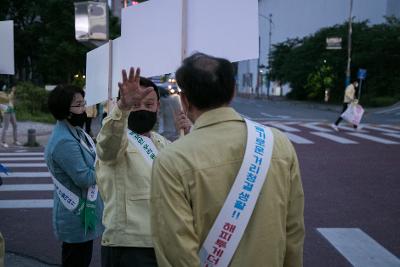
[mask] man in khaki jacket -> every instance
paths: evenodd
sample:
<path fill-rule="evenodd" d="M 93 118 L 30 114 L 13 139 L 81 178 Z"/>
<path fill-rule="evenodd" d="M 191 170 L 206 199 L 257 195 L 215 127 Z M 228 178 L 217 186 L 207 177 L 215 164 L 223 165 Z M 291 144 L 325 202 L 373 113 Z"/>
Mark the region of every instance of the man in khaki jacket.
<path fill-rule="evenodd" d="M 235 84 L 233 65 L 227 60 L 197 53 L 184 60 L 183 64 L 176 73 L 177 82 L 182 91 L 181 97 L 183 108 L 194 125 L 191 133 L 170 145 L 159 154 L 153 165 L 151 196 L 151 224 L 154 237 L 154 244 L 159 267 L 200 267 L 199 251 L 227 196 L 242 164 L 246 141 L 247 132 L 244 120 L 229 104 L 234 95 Z M 294 148 L 286 136 L 276 129 L 272 129 L 274 139 L 271 163 L 267 176 L 260 193 L 254 210 L 239 244 L 230 262 L 231 267 L 256 266 L 302 266 L 304 234 L 304 221 L 303 216 L 304 198 L 298 161 Z M 224 249 L 223 243 L 219 243 L 214 249 Z"/>
<path fill-rule="evenodd" d="M 150 148 L 152 144 L 158 151 L 164 148 L 170 142 L 151 130 L 156 122 L 157 114 L 159 107 L 159 94 L 156 85 L 148 79 L 139 76 L 140 70 L 135 73 L 132 68 L 128 78 L 123 71 L 123 81 L 120 85 L 120 98 L 111 113 L 104 119 L 102 128 L 97 138 L 97 145 L 96 149 L 98 158 L 96 165 L 97 183 L 102 198 L 104 202 L 103 223 L 105 230 L 102 237 L 101 261 L 103 267 L 153 267 L 157 266 L 150 227 L 150 184 L 152 163 L 132 139 L 128 139 L 128 129 L 136 133 L 138 138 L 143 141 L 148 142 L 146 147 L 146 154 L 150 152 Z M 178 120 L 178 124 L 188 131 L 187 120 Z M 150 155 L 156 151 L 151 151 Z"/>

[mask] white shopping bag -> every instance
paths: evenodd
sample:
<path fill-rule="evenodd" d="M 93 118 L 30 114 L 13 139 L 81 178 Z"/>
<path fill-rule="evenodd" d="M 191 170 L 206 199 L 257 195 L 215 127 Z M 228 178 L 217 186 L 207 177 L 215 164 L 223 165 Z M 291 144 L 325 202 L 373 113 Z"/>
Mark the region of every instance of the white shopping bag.
<path fill-rule="evenodd" d="M 364 111 L 364 110 L 361 105 L 354 103 L 350 103 L 352 104 L 349 104 L 347 109 L 346 110 L 341 116 L 343 119 L 350 123 L 354 125 L 359 125 L 363 115 Z"/>

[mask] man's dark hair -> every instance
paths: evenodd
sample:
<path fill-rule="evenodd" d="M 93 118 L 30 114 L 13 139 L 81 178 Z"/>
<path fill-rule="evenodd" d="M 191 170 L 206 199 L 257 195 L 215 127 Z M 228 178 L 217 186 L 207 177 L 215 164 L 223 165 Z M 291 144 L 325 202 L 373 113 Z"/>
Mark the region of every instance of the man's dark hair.
<path fill-rule="evenodd" d="M 176 78 L 178 85 L 186 96 L 189 102 L 197 108 L 201 110 L 215 108 L 230 103 L 234 95 L 235 82 L 233 65 L 227 59 L 213 57 L 202 53 L 195 53 L 184 60 L 182 65 L 176 72 Z"/>
<path fill-rule="evenodd" d="M 82 88 L 72 85 L 59 85 L 51 91 L 48 98 L 48 107 L 55 119 L 60 120 L 64 120 L 69 116 L 70 112 L 70 108 L 73 98 L 76 93 L 80 93 L 84 98 L 85 94 Z"/>
<path fill-rule="evenodd" d="M 139 82 L 141 86 L 146 87 L 153 87 L 157 95 L 157 98 L 159 101 L 160 97 L 159 90 L 157 86 L 156 86 L 154 82 L 151 81 L 151 80 L 144 77 L 140 77 L 140 82 Z"/>
<path fill-rule="evenodd" d="M 160 95 L 158 87 L 156 86 L 154 82 L 151 81 L 151 80 L 144 77 L 140 77 L 140 79 L 139 84 L 144 87 L 153 87 L 156 93 L 158 101 L 160 99 Z M 120 93 L 118 90 L 118 95 L 117 100 L 121 99 L 120 98 Z"/>

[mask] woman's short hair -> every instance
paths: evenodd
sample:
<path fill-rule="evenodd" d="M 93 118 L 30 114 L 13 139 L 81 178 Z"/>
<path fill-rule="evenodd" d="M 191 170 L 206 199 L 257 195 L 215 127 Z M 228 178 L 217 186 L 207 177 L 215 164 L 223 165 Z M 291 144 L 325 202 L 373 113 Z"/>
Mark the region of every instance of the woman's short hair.
<path fill-rule="evenodd" d="M 64 120 L 69 116 L 70 112 L 70 108 L 73 98 L 76 93 L 80 93 L 84 98 L 85 94 L 82 88 L 74 85 L 58 85 L 55 89 L 50 92 L 48 99 L 48 107 L 55 119 L 60 120 Z"/>

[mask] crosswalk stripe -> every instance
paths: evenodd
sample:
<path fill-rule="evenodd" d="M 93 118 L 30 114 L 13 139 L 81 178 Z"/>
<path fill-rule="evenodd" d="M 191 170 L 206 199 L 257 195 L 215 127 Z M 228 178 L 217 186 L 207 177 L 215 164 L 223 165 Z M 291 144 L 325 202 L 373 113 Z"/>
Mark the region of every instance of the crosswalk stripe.
<path fill-rule="evenodd" d="M 288 125 L 297 125 L 301 122 L 283 122 L 283 124 Z"/>
<path fill-rule="evenodd" d="M 18 156 L 16 155 L 21 156 L 44 156 L 44 153 L 42 152 L 32 152 L 20 153 L 16 153 L 10 152 L 12 153 L 6 152 L 2 153 L 0 153 L 0 157 L 3 156 Z"/>
<path fill-rule="evenodd" d="M 285 115 L 273 115 L 263 112 L 259 113 L 263 116 L 270 118 L 275 118 L 284 119 L 288 119 L 292 117 Z"/>
<path fill-rule="evenodd" d="M 3 157 L 5 158 L 0 158 L 0 162 L 5 163 L 3 162 L 16 161 L 42 161 L 46 160 L 42 157 Z"/>
<path fill-rule="evenodd" d="M 391 253 L 364 232 L 358 228 L 316 228 L 353 266 L 373 267 L 377 266 L 394 267 L 400 266 L 400 259 Z"/>
<path fill-rule="evenodd" d="M 345 144 L 358 144 L 358 142 L 345 138 L 337 136 L 332 134 L 321 132 L 310 132 L 311 134 L 319 136 L 330 140 L 338 143 Z"/>
<path fill-rule="evenodd" d="M 400 139 L 400 132 L 399 134 L 393 133 L 383 133 L 386 135 L 391 137 L 398 138 Z"/>
<path fill-rule="evenodd" d="M 370 126 L 371 125 L 366 125 L 362 128 L 367 129 L 378 131 L 389 133 L 400 133 L 400 131 L 391 130 L 380 127 Z"/>
<path fill-rule="evenodd" d="M 347 133 L 347 134 L 361 138 L 376 142 L 384 144 L 398 144 L 400 143 L 396 142 L 382 138 L 369 135 L 360 133 Z"/>
<path fill-rule="evenodd" d="M 276 123 L 266 122 L 261 123 L 263 124 L 267 124 L 273 127 L 289 132 L 300 132 L 300 130 L 283 124 L 281 123 Z"/>
<path fill-rule="evenodd" d="M 53 206 L 53 199 L 30 199 L 26 200 L 0 200 L 0 209 L 6 209 L 25 208 L 52 208 Z"/>
<path fill-rule="evenodd" d="M 400 126 L 393 125 L 381 124 L 383 125 L 379 125 L 379 127 L 389 128 L 392 129 L 400 131 Z"/>
<path fill-rule="evenodd" d="M 316 125 L 319 123 L 304 123 L 306 124 L 302 124 L 301 126 L 311 129 L 315 131 L 326 132 L 331 132 L 333 131 L 325 128 L 319 127 Z"/>
<path fill-rule="evenodd" d="M 307 139 L 302 137 L 289 132 L 285 132 L 285 133 L 290 140 L 295 143 L 300 144 L 312 144 L 315 143 Z"/>
<path fill-rule="evenodd" d="M 4 164 L 7 168 L 12 167 L 24 168 L 31 167 L 47 167 L 46 163 L 6 163 Z"/>
<path fill-rule="evenodd" d="M 0 191 L 51 191 L 54 189 L 54 185 L 52 184 L 15 184 L 9 185 L 8 184 L 0 186 Z"/>
<path fill-rule="evenodd" d="M 362 133 L 367 133 L 367 131 L 365 131 L 357 129 L 357 130 L 352 127 L 344 126 L 340 125 L 337 127 L 341 130 L 344 130 L 352 132 L 356 131 Z"/>
<path fill-rule="evenodd" d="M 9 175 L 4 175 L 3 174 L 2 179 L 13 178 L 44 178 L 51 177 L 51 176 L 49 172 L 11 172 L 7 174 Z"/>

